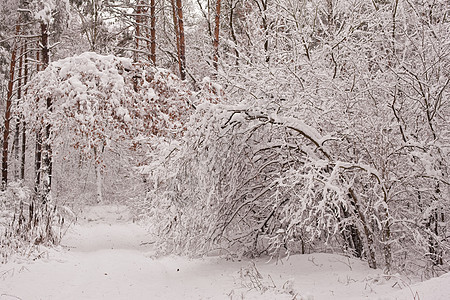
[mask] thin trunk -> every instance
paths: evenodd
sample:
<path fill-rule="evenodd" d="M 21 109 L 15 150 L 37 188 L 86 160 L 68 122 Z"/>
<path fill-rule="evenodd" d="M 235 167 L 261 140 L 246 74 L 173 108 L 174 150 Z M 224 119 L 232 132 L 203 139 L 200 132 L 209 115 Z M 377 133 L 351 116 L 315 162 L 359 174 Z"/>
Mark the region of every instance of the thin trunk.
<path fill-rule="evenodd" d="M 173 23 L 174 25 L 174 31 L 176 39 L 176 47 L 178 64 L 179 64 L 180 50 L 180 46 L 179 29 L 178 24 L 177 11 L 176 7 L 175 0 L 171 0 L 172 8 Z"/>
<path fill-rule="evenodd" d="M 387 208 L 388 207 L 387 202 L 387 194 L 385 191 L 384 199 L 384 203 L 386 204 L 385 208 L 382 209 L 382 216 L 380 219 L 384 219 L 382 231 L 383 254 L 384 255 L 385 263 L 385 273 L 388 274 L 391 272 L 392 266 L 392 251 L 390 243 L 391 243 L 391 227 L 390 214 Z"/>
<path fill-rule="evenodd" d="M 430 214 L 426 227 L 431 233 L 429 236 L 428 241 L 428 255 L 431 261 L 435 266 L 444 264 L 443 263 L 442 256 L 442 254 L 439 248 L 439 244 L 437 238 L 439 233 L 438 230 L 438 220 L 439 222 L 438 216 L 437 209 L 434 209 Z"/>
<path fill-rule="evenodd" d="M 102 190 L 103 184 L 101 170 L 101 163 L 98 152 L 97 147 L 94 147 L 94 160 L 96 176 L 97 199 L 97 203 L 102 203 L 103 201 L 103 197 Z"/>
<path fill-rule="evenodd" d="M 175 0 L 171 0 L 172 8 L 172 12 L 174 28 L 174 31 L 176 39 L 176 44 L 177 56 L 179 56 L 180 48 L 179 34 L 178 25 L 177 11 L 176 7 Z"/>
<path fill-rule="evenodd" d="M 99 4 L 97 0 L 94 0 L 93 2 L 94 16 L 94 22 L 92 32 L 92 41 L 91 45 L 92 51 L 94 51 L 96 50 L 98 34 L 99 18 L 99 9 L 98 4 Z"/>
<path fill-rule="evenodd" d="M 43 181 L 43 196 L 45 197 L 44 201 L 47 202 L 48 196 L 50 195 L 52 180 L 52 155 L 51 140 L 51 125 L 46 123 L 45 130 L 45 138 L 43 156 L 42 160 L 43 164 L 43 176 L 44 174 Z M 47 109 L 50 113 L 52 110 L 52 98 L 48 97 L 46 100 Z"/>
<path fill-rule="evenodd" d="M 26 154 L 26 122 L 24 121 L 22 122 L 21 145 L 21 159 L 20 176 L 20 180 L 24 181 L 25 177 L 25 172 Z"/>
<path fill-rule="evenodd" d="M 431 233 L 429 237 L 429 252 L 430 258 L 434 266 L 443 265 L 443 252 L 441 248 L 440 241 L 446 238 L 442 238 L 442 232 L 440 238 L 439 229 L 440 224 L 445 224 L 444 211 L 440 208 L 434 208 L 430 215 L 428 219 L 427 228 Z M 440 185 L 438 181 L 435 188 L 436 198 L 438 199 L 442 199 Z M 444 172 L 442 172 L 442 175 L 445 176 Z"/>
<path fill-rule="evenodd" d="M 363 249 L 363 245 L 361 240 L 359 231 L 355 225 L 349 225 L 349 228 L 351 240 L 352 245 L 355 252 L 356 257 L 360 258 L 362 257 Z"/>
<path fill-rule="evenodd" d="M 175 11 L 176 11 L 174 19 L 175 23 L 175 26 L 178 27 L 178 39 L 177 39 L 179 44 L 178 59 L 180 76 L 181 80 L 185 80 L 186 78 L 186 68 L 185 49 L 185 45 L 184 26 L 183 19 L 182 4 L 181 0 L 175 0 L 176 2 L 176 7 Z"/>
<path fill-rule="evenodd" d="M 36 193 L 38 197 L 40 192 L 41 176 L 42 153 L 42 141 L 41 128 L 36 128 L 36 135 L 35 156 L 35 193 Z M 36 67 L 38 73 L 41 70 L 40 53 L 40 51 L 37 51 L 36 54 L 36 60 L 37 62 Z M 39 49 L 39 42 L 37 42 L 37 46 Z M 36 99 L 37 102 L 40 99 Z"/>
<path fill-rule="evenodd" d="M 136 21 L 135 30 L 135 49 L 138 50 L 139 50 L 139 41 L 141 32 L 140 28 L 141 20 L 141 1 L 138 1 L 136 8 L 135 23 Z M 139 51 L 135 51 L 134 56 L 134 61 L 137 62 L 139 61 Z"/>
<path fill-rule="evenodd" d="M 2 166 L 2 187 L 5 188 L 8 182 L 8 153 L 10 128 L 11 112 L 12 99 L 14 83 L 14 77 L 16 61 L 17 49 L 17 41 L 15 41 L 12 50 L 11 57 L 9 78 L 7 95 L 5 111 L 5 116 L 3 137 Z M 20 26 L 21 25 L 17 24 L 15 30 L 17 37 L 20 32 Z"/>
<path fill-rule="evenodd" d="M 392 39 L 391 43 L 392 51 L 392 55 L 394 56 L 396 55 L 396 51 L 395 47 L 396 47 L 395 43 L 396 37 L 396 19 L 398 4 L 398 0 L 394 0 L 394 3 L 392 15 Z M 388 61 L 391 66 L 391 61 L 393 61 L 393 59 Z"/>
<path fill-rule="evenodd" d="M 267 0 L 263 0 L 260 2 L 257 0 L 255 0 L 256 3 L 260 12 L 262 19 L 262 28 L 264 31 L 265 38 L 264 41 L 265 61 L 268 63 L 270 61 L 269 48 L 269 25 L 267 19 Z"/>
<path fill-rule="evenodd" d="M 208 12 L 207 14 L 205 11 L 205 10 L 202 5 L 201 0 L 196 0 L 202 14 L 205 19 L 206 23 L 207 23 L 208 33 L 211 38 L 212 39 L 213 39 L 212 28 L 210 20 L 209 10 L 210 12 L 209 5 L 209 0 L 207 4 Z"/>
<path fill-rule="evenodd" d="M 100 165 L 96 163 L 95 167 L 96 169 L 96 177 L 97 195 L 97 203 L 101 203 L 103 202 L 102 187 L 102 182 L 101 167 Z"/>
<path fill-rule="evenodd" d="M 344 240 L 346 244 L 346 247 L 350 249 L 352 253 L 355 257 L 361 258 L 363 253 L 363 247 L 359 231 L 355 224 L 349 224 L 344 226 L 341 229 Z M 341 207 L 341 214 L 343 215 L 344 219 L 349 219 L 352 217 L 351 216 L 347 209 L 345 209 L 342 205 Z M 342 221 L 338 216 L 338 219 L 339 223 Z"/>
<path fill-rule="evenodd" d="M 233 2 L 231 4 L 229 20 L 229 24 L 231 35 L 232 38 L 234 43 L 234 47 L 236 59 L 235 64 L 238 65 L 239 61 L 238 62 L 239 56 L 239 51 L 237 50 L 237 46 L 238 44 L 234 28 L 234 24 L 233 20 L 235 5 Z"/>
<path fill-rule="evenodd" d="M 45 139 L 43 144 L 42 161 L 42 175 L 41 179 L 43 180 L 43 201 L 47 203 L 50 193 L 51 189 L 52 177 L 52 160 L 51 135 L 51 127 L 50 123 L 45 124 L 44 121 L 45 126 L 44 135 Z M 41 23 L 41 35 L 42 57 L 42 62 L 44 70 L 48 66 L 49 62 L 48 32 L 48 24 L 44 23 Z M 52 98 L 48 97 L 46 100 L 46 106 L 48 111 L 51 112 L 52 110 Z"/>
<path fill-rule="evenodd" d="M 20 170 L 19 165 L 19 145 L 20 129 L 21 119 L 19 115 L 17 115 L 16 118 L 14 142 L 13 141 L 14 157 L 14 176 L 15 180 L 19 180 L 19 174 Z M 17 99 L 17 103 L 19 103 L 22 97 L 22 78 L 24 47 L 23 45 L 21 48 L 19 60 L 18 76 Z"/>
<path fill-rule="evenodd" d="M 375 269 L 377 268 L 376 258 L 375 253 L 373 237 L 373 233 L 371 229 L 370 230 L 370 225 L 368 224 L 364 214 L 361 210 L 360 208 L 358 199 L 356 195 L 353 190 L 354 189 L 349 188 L 349 193 L 352 199 L 353 200 L 357 215 L 362 225 L 364 233 L 366 240 L 366 247 L 368 263 L 369 267 Z"/>
<path fill-rule="evenodd" d="M 333 32 L 334 20 L 334 11 L 333 0 L 327 0 L 327 16 L 328 34 L 330 34 L 330 36 Z"/>
<path fill-rule="evenodd" d="M 151 0 L 150 3 L 150 59 L 153 63 L 154 66 L 156 66 L 156 5 L 155 0 Z"/>
<path fill-rule="evenodd" d="M 218 65 L 219 47 L 219 38 L 220 24 L 221 4 L 221 0 L 216 0 L 216 4 L 215 25 L 214 38 L 213 45 L 214 49 L 213 62 L 213 66 L 217 74 L 218 69 Z"/>
<path fill-rule="evenodd" d="M 25 163 L 26 157 L 25 153 L 26 149 L 26 123 L 24 120 L 22 123 L 22 134 L 21 155 L 21 160 L 20 179 L 23 181 L 25 177 Z M 24 58 L 25 62 L 24 67 L 24 86 L 27 84 L 28 76 L 27 53 L 27 45 L 25 42 L 24 47 Z"/>
<path fill-rule="evenodd" d="M 35 156 L 35 192 L 38 196 L 40 194 L 41 174 L 42 154 L 42 136 L 40 132 L 40 128 L 36 133 L 36 137 Z"/>

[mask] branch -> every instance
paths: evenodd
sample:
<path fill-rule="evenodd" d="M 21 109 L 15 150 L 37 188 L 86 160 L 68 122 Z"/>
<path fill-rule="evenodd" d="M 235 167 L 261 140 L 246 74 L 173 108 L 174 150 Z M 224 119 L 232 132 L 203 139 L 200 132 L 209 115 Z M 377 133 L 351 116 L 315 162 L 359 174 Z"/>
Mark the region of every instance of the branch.
<path fill-rule="evenodd" d="M 327 140 L 330 140 L 330 137 L 322 137 L 320 133 L 314 128 L 304 123 L 298 119 L 294 118 L 288 118 L 282 117 L 275 115 L 268 115 L 263 112 L 252 110 L 247 108 L 245 109 L 229 109 L 228 111 L 232 112 L 233 114 L 238 113 L 242 113 L 246 115 L 248 119 L 253 120 L 257 120 L 276 125 L 280 125 L 290 129 L 297 132 L 313 143 L 318 149 L 327 159 L 331 161 L 332 157 L 323 145 Z"/>

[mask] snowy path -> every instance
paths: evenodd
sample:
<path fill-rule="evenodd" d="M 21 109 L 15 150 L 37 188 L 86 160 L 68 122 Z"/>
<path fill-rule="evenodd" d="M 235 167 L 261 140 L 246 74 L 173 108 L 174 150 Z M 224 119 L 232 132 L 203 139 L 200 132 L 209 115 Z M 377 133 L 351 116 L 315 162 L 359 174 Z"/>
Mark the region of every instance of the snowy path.
<path fill-rule="evenodd" d="M 294 256 L 280 263 L 268 262 L 263 259 L 241 262 L 231 262 L 216 258 L 190 260 L 182 257 L 170 256 L 156 259 L 152 257 L 152 249 L 149 238 L 144 229 L 133 223 L 126 208 L 114 206 L 99 206 L 90 208 L 84 215 L 80 223 L 73 227 L 63 240 L 64 250 L 54 251 L 48 254 L 48 258 L 26 263 L 13 262 L 0 266 L 0 300 L 69 299 L 125 299 L 129 300 L 150 299 L 306 299 L 415 299 L 409 288 L 396 291 L 391 287 L 396 281 L 383 281 L 380 270 L 369 270 L 363 262 L 336 255 L 320 254 Z M 422 290 L 418 288 L 421 300 L 428 299 L 448 299 L 444 289 L 438 287 L 450 283 L 450 275 L 421 285 Z M 257 277 L 256 269 L 262 277 Z"/>

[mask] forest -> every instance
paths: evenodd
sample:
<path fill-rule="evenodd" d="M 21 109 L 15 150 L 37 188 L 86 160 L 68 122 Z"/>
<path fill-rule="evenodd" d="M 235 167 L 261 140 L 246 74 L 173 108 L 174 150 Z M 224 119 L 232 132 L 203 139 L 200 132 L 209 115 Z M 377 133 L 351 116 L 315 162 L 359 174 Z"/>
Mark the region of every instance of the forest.
<path fill-rule="evenodd" d="M 0 263 L 6 263 L 17 255 L 30 255 L 41 246 L 57 246 L 84 206 L 116 203 L 132 209 L 135 219 L 150 225 L 158 255 L 172 254 L 196 257 L 219 255 L 232 259 L 267 257 L 279 258 L 297 254 L 337 253 L 364 261 L 369 268 L 382 270 L 384 274 L 418 274 L 426 279 L 450 272 L 450 2 L 441 0 L 223 0 L 2 0 L 0 7 L 0 100 L 2 160 L 0 203 Z"/>

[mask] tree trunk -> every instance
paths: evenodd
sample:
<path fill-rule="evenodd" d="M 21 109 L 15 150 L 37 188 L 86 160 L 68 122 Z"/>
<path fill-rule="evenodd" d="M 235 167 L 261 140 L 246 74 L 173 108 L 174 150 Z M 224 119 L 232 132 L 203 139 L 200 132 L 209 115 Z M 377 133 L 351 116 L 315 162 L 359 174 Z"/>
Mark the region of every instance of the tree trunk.
<path fill-rule="evenodd" d="M 220 24 L 221 4 L 221 0 L 216 0 L 216 4 L 215 25 L 214 38 L 213 45 L 214 49 L 213 62 L 213 66 L 217 74 L 218 69 L 218 65 L 219 47 L 219 38 Z"/>
<path fill-rule="evenodd" d="M 91 42 L 91 50 L 95 52 L 97 45 L 99 21 L 99 5 L 98 0 L 95 0 L 91 2 L 94 10 L 93 21 L 92 35 Z M 87 32 L 86 35 L 88 35 Z"/>
<path fill-rule="evenodd" d="M 35 193 L 40 199 L 40 194 L 41 186 L 40 188 L 41 180 L 41 174 L 42 154 L 42 136 L 39 128 L 36 132 L 36 136 L 35 155 Z"/>
<path fill-rule="evenodd" d="M 23 182 L 25 178 L 25 174 L 26 146 L 26 123 L 24 120 L 22 123 L 22 134 L 21 155 L 21 159 L 20 178 Z M 27 45 L 25 42 L 24 47 L 24 58 L 25 62 L 24 67 L 24 86 L 27 84 L 28 76 L 27 53 Z"/>
<path fill-rule="evenodd" d="M 141 33 L 142 12 L 141 1 L 139 0 L 136 5 L 135 16 L 135 48 L 136 50 L 134 54 L 134 61 L 137 62 L 139 61 L 139 52 Z"/>
<path fill-rule="evenodd" d="M 334 20 L 334 9 L 333 0 L 327 0 L 327 18 L 328 34 L 330 34 L 330 36 L 333 32 Z"/>
<path fill-rule="evenodd" d="M 171 0 L 172 8 L 173 23 L 174 25 L 174 31 L 176 39 L 176 45 L 177 57 L 179 63 L 180 51 L 180 44 L 179 33 L 177 11 L 176 7 L 175 0 Z"/>
<path fill-rule="evenodd" d="M 172 2 L 173 14 L 174 26 L 177 43 L 177 48 L 178 60 L 180 76 L 181 80 L 185 80 L 186 76 L 186 72 L 185 49 L 185 44 L 184 29 L 183 18 L 182 5 L 181 0 L 171 0 Z"/>
<path fill-rule="evenodd" d="M 102 168 L 101 163 L 100 156 L 98 152 L 97 147 L 94 147 L 94 160 L 96 176 L 96 180 L 97 198 L 97 203 L 102 203 L 103 201 L 103 197 L 102 190 L 103 184 L 101 170 Z"/>
<path fill-rule="evenodd" d="M 382 212 L 382 216 L 381 220 L 383 220 L 382 235 L 383 250 L 383 254 L 385 261 L 385 273 L 388 274 L 391 272 L 392 266 L 392 261 L 391 238 L 391 224 L 389 211 L 385 207 Z M 385 201 L 386 207 L 388 207 L 386 198 L 385 196 Z"/>
<path fill-rule="evenodd" d="M 14 77 L 16 61 L 17 49 L 17 39 L 14 43 L 11 54 L 11 58 L 10 67 L 8 87 L 6 103 L 5 112 L 4 130 L 3 134 L 2 169 L 2 188 L 6 188 L 8 181 L 8 153 L 10 128 L 11 112 L 12 99 L 14 83 Z M 21 25 L 17 24 L 15 30 L 17 37 L 20 32 L 20 26 Z"/>
<path fill-rule="evenodd" d="M 36 128 L 36 135 L 35 156 L 35 193 L 38 197 L 40 193 L 41 175 L 42 152 L 42 141 L 41 130 L 40 128 Z M 40 51 L 36 51 L 36 59 L 37 63 L 36 66 L 36 70 L 38 73 L 41 69 L 40 55 Z M 39 48 L 39 42 L 37 42 L 37 48 Z M 40 99 L 36 99 L 37 102 Z"/>
<path fill-rule="evenodd" d="M 270 60 L 269 49 L 269 26 L 267 16 L 267 4 L 268 6 L 267 0 L 260 0 L 262 1 L 255 0 L 262 18 L 262 28 L 264 31 L 264 37 L 265 35 L 264 41 L 265 61 L 267 64 Z"/>
<path fill-rule="evenodd" d="M 440 221 L 444 221 L 444 215 L 438 213 L 438 209 L 435 208 L 430 214 L 427 221 L 426 225 L 427 231 L 430 232 L 428 240 L 428 254 L 429 258 L 434 266 L 443 265 L 442 251 L 440 249 L 440 244 L 438 239 L 439 235 L 438 225 Z M 443 217 L 440 220 L 439 216 Z"/>
<path fill-rule="evenodd" d="M 363 250 L 363 245 L 361 240 L 360 233 L 356 225 L 352 224 L 342 226 L 341 230 L 344 240 L 346 244 L 346 248 L 350 249 L 353 255 L 358 258 L 362 258 Z M 351 216 L 347 209 L 342 206 L 341 205 L 340 209 L 344 219 L 350 219 Z M 338 223 L 341 223 L 341 219 L 338 214 Z"/>
<path fill-rule="evenodd" d="M 51 190 L 52 176 L 52 159 L 51 136 L 51 127 L 50 123 L 44 123 L 44 135 L 42 157 L 42 162 L 41 177 L 43 185 L 42 192 L 43 192 L 42 197 L 43 203 L 47 202 L 50 195 Z M 44 23 L 41 23 L 41 36 L 42 58 L 42 65 L 44 70 L 48 66 L 49 62 L 48 32 L 48 24 Z M 52 110 L 52 100 L 50 96 L 46 100 L 46 106 L 48 111 L 51 112 Z"/>
<path fill-rule="evenodd" d="M 375 269 L 377 268 L 376 258 L 375 253 L 373 237 L 373 233 L 370 227 L 370 224 L 368 224 L 363 212 L 362 212 L 360 208 L 358 199 L 356 195 L 353 190 L 354 189 L 349 188 L 349 193 L 351 197 L 354 202 L 354 206 L 356 210 L 357 215 L 361 223 L 366 240 L 366 250 L 368 262 L 369 267 Z"/>
<path fill-rule="evenodd" d="M 13 150 L 14 156 L 14 179 L 17 180 L 19 179 L 19 174 L 20 170 L 19 165 L 19 146 L 20 128 L 21 120 L 20 115 L 16 115 L 15 133 L 14 138 L 13 146 L 14 152 Z M 19 103 L 22 97 L 22 76 L 23 64 L 24 46 L 22 46 L 21 49 L 19 59 L 18 78 L 17 83 L 18 81 L 17 92 L 17 103 Z"/>
<path fill-rule="evenodd" d="M 232 39 L 234 43 L 235 59 L 235 64 L 238 65 L 239 63 L 239 52 L 237 48 L 238 43 L 234 28 L 234 23 L 233 18 L 234 14 L 234 10 L 237 4 L 236 4 L 232 1 L 231 0 L 231 4 L 229 16 L 229 26 Z"/>
<path fill-rule="evenodd" d="M 150 3 L 150 61 L 152 61 L 154 66 L 156 66 L 156 5 L 155 0 L 151 0 Z"/>

